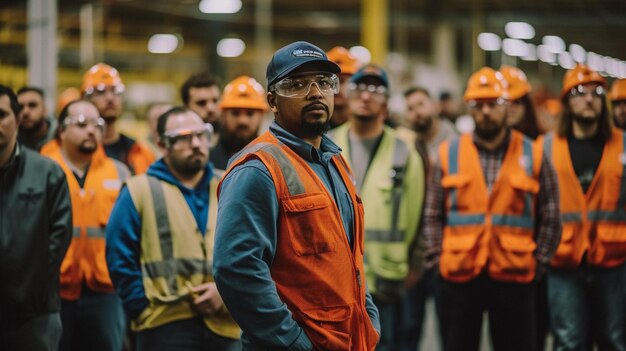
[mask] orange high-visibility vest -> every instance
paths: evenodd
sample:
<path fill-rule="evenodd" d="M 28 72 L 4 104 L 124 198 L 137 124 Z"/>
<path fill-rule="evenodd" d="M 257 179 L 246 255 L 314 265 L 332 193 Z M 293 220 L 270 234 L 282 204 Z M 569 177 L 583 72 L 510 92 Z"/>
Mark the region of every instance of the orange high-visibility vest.
<path fill-rule="evenodd" d="M 83 283 L 93 291 L 110 293 L 114 292 L 105 258 L 105 228 L 122 184 L 128 174 L 128 169 L 120 162 L 107 157 L 102 147 L 98 147 L 94 154 L 88 170 L 84 186 L 81 188 L 62 154 L 59 142 L 53 139 L 41 149 L 41 153 L 57 162 L 65 172 L 71 196 L 73 221 L 73 238 L 61 266 L 61 288 L 60 295 L 65 300 L 76 300 L 80 298 Z"/>
<path fill-rule="evenodd" d="M 146 172 L 150 166 L 156 159 L 150 148 L 136 141 L 131 147 L 128 153 L 127 157 L 128 165 L 132 170 L 133 174 L 142 174 Z"/>
<path fill-rule="evenodd" d="M 517 131 L 511 131 L 509 144 L 501 164 L 498 176 L 489 194 L 478 153 L 471 134 L 464 134 L 459 138 L 442 144 L 439 149 L 439 154 L 442 171 L 441 185 L 444 189 L 445 213 L 442 249 L 440 259 L 440 271 L 444 279 L 455 282 L 466 282 L 476 277 L 486 268 L 493 279 L 507 282 L 526 283 L 532 281 L 534 277 L 536 264 L 534 253 L 536 246 L 534 239 L 536 197 L 539 190 L 539 175 L 542 159 L 541 148 Z"/>
<path fill-rule="evenodd" d="M 559 185 L 561 216 L 563 227 L 560 244 L 550 265 L 560 268 L 575 269 L 580 265 L 585 253 L 587 253 L 587 261 L 590 265 L 608 268 L 620 265 L 626 261 L 626 176 L 624 169 L 626 162 L 625 142 L 626 136 L 621 130 L 614 128 L 611 137 L 606 141 L 600 162 L 588 190 L 584 193 L 573 168 L 567 138 L 551 134 L 541 139 L 544 144 L 546 153 L 551 159 L 556 171 Z"/>
<path fill-rule="evenodd" d="M 277 227 L 279 231 L 276 253 L 270 270 L 279 295 L 292 313 L 295 320 L 304 330 L 316 349 L 325 350 L 351 350 L 355 351 L 374 350 L 378 337 L 365 308 L 366 285 L 363 274 L 363 206 L 356 193 L 348 166 L 340 155 L 333 156 L 332 162 L 339 171 L 350 196 L 355 210 L 354 231 L 354 250 L 350 247 L 340 214 L 332 196 L 310 166 L 292 150 L 267 131 L 245 148 L 225 173 L 252 159 L 258 159 L 266 166 L 274 182 L 280 209 Z"/>

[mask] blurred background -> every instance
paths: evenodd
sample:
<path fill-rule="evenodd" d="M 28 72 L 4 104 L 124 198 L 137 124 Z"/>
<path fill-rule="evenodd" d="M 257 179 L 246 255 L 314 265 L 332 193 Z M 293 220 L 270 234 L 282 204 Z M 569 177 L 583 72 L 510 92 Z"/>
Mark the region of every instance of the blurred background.
<path fill-rule="evenodd" d="M 337 45 L 346 47 L 362 61 L 378 63 L 390 72 L 392 88 L 391 111 L 402 115 L 402 91 L 411 84 L 425 85 L 434 95 L 448 92 L 460 107 L 466 80 L 473 71 L 485 65 L 497 68 L 502 64 L 517 66 L 525 71 L 533 87 L 533 94 L 538 103 L 558 96 L 564 71 L 578 62 L 585 62 L 609 78 L 626 77 L 626 1 L 622 0 L 306 0 L 32 0 L 25 1 L 2 0 L 0 4 L 0 82 L 16 89 L 26 84 L 44 87 L 49 110 L 53 112 L 57 94 L 70 87 L 79 87 L 84 71 L 96 62 L 105 62 L 117 68 L 126 84 L 125 102 L 126 120 L 143 119 L 145 105 L 155 101 L 179 102 L 178 86 L 192 73 L 207 71 L 217 75 L 225 83 L 242 74 L 251 75 L 264 84 L 266 65 L 275 49 L 295 40 L 310 41 L 326 51 Z"/>

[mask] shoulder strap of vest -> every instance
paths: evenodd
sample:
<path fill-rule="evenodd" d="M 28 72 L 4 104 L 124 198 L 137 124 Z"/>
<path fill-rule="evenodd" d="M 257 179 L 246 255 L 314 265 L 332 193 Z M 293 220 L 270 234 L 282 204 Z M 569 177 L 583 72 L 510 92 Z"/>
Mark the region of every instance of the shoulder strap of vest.
<path fill-rule="evenodd" d="M 397 232 L 398 220 L 400 209 L 400 205 L 403 193 L 402 186 L 408 162 L 409 150 L 404 141 L 396 137 L 393 153 L 391 176 L 393 183 L 392 197 L 391 228 L 391 237 L 396 237 Z"/>
<path fill-rule="evenodd" d="M 173 247 L 169 220 L 164 193 L 160 180 L 153 176 L 148 175 L 147 178 L 150 191 L 152 195 L 157 227 L 162 255 L 164 261 L 173 257 Z"/>
<path fill-rule="evenodd" d="M 268 154 L 276 163 L 282 173 L 286 185 L 290 195 L 293 196 L 305 193 L 305 188 L 301 180 L 295 167 L 278 144 L 267 142 L 257 142 L 245 148 L 229 160 L 235 161 L 239 164 L 246 161 L 246 159 L 249 155 L 261 152 Z M 229 173 L 230 168 L 235 164 L 229 164 L 227 168 Z"/>
<path fill-rule="evenodd" d="M 130 177 L 130 172 L 127 166 L 121 162 L 117 160 L 111 158 L 117 171 L 118 177 L 121 182 L 125 182 L 128 177 Z"/>

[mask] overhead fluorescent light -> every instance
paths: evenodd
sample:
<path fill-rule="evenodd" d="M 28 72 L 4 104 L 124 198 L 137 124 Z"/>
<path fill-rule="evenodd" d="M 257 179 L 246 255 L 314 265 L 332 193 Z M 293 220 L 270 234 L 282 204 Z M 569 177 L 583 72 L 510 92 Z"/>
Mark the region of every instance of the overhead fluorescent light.
<path fill-rule="evenodd" d="M 501 49 L 501 40 L 499 36 L 493 33 L 484 32 L 479 34 L 477 38 L 477 42 L 480 48 L 485 51 L 497 51 Z"/>
<path fill-rule="evenodd" d="M 168 54 L 174 52 L 178 48 L 179 44 L 179 40 L 177 36 L 173 34 L 155 34 L 150 37 L 148 44 L 148 50 L 150 53 L 161 54 Z"/>
<path fill-rule="evenodd" d="M 525 22 L 509 22 L 505 24 L 505 32 L 508 37 L 515 39 L 530 39 L 534 38 L 535 34 L 535 30 L 533 26 Z"/>
<path fill-rule="evenodd" d="M 241 56 L 245 50 L 246 46 L 244 42 L 240 39 L 234 38 L 224 38 L 219 41 L 217 45 L 217 52 L 220 57 L 231 57 L 229 58 Z"/>
<path fill-rule="evenodd" d="M 199 10 L 204 13 L 211 14 L 231 14 L 239 12 L 242 6 L 241 0 L 202 0 L 199 4 Z"/>

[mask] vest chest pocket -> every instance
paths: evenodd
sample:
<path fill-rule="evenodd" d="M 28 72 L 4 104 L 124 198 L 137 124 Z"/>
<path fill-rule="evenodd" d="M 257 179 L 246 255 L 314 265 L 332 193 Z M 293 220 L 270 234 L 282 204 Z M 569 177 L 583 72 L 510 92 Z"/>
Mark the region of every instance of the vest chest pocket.
<path fill-rule="evenodd" d="M 337 225 L 333 219 L 333 214 L 330 200 L 325 194 L 319 193 L 300 195 L 288 198 L 282 201 L 283 208 L 285 212 L 285 219 L 283 223 L 286 228 L 288 233 L 287 240 L 290 240 L 292 248 L 298 256 L 303 256 L 314 255 L 336 251 L 337 241 L 338 230 Z"/>

